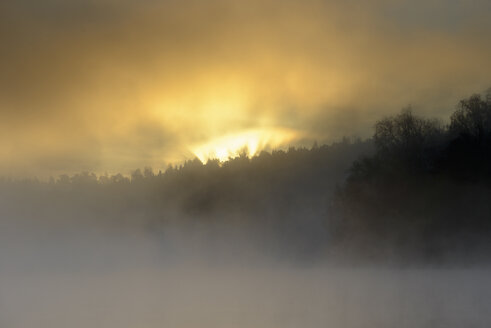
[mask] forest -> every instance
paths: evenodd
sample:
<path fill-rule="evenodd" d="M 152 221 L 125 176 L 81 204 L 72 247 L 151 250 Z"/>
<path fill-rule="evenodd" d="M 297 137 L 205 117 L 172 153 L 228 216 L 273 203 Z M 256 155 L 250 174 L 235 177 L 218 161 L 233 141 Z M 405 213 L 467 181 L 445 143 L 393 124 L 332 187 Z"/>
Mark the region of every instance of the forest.
<path fill-rule="evenodd" d="M 444 262 L 448 259 L 466 261 L 482 260 L 491 257 L 491 111 L 491 90 L 483 95 L 476 94 L 459 102 L 447 123 L 434 119 L 416 116 L 409 107 L 393 116 L 380 119 L 375 125 L 373 136 L 366 140 L 347 138 L 333 144 L 268 152 L 263 151 L 250 159 L 245 148 L 242 155 L 223 162 L 214 159 L 204 163 L 196 159 L 156 172 L 149 168 L 135 170 L 129 177 L 121 174 L 109 176 L 85 172 L 71 176 L 63 175 L 46 181 L 3 178 L 0 182 L 0 212 L 4 233 L 19 222 L 62 231 L 66 228 L 96 226 L 104 231 L 139 228 L 164 240 L 169 227 L 185 227 L 192 230 L 215 229 L 229 229 L 247 235 L 245 239 L 262 247 L 272 255 L 308 261 L 324 257 L 339 261 L 356 259 L 374 261 L 397 260 L 424 262 Z M 238 237 L 231 232 L 231 239 Z"/>

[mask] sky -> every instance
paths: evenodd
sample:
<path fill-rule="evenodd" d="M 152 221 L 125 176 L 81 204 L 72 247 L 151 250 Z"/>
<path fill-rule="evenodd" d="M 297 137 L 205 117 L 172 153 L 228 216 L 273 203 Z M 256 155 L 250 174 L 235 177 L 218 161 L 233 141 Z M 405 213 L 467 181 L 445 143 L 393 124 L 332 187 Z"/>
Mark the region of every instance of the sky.
<path fill-rule="evenodd" d="M 246 145 L 252 153 L 265 149 L 336 141 L 343 136 L 369 137 L 376 120 L 411 105 L 417 114 L 445 119 L 453 111 L 458 100 L 491 87 L 491 2 L 487 0 L 363 0 L 246 0 L 172 0 L 168 1 L 146 0 L 7 0 L 0 3 L 0 176 L 47 176 L 84 171 L 122 173 L 147 166 L 158 169 L 196 157 L 204 160 L 214 156 L 224 159 Z"/>

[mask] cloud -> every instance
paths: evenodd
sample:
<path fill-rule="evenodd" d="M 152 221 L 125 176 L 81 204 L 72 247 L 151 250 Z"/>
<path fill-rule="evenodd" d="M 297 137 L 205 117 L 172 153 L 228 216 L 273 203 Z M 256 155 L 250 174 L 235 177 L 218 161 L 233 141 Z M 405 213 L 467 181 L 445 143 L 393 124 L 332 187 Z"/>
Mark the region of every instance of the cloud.
<path fill-rule="evenodd" d="M 485 14 L 490 8 L 489 1 L 319 1 L 237 1 L 233 0 L 187 1 L 40 1 L 24 0 L 0 4 L 0 35 L 2 42 L 0 57 L 0 137 L 0 152 L 9 158 L 0 169 L 9 174 L 45 175 L 82 170 L 126 170 L 147 165 L 157 166 L 192 156 L 189 147 L 241 131 L 269 127 L 276 129 L 287 128 L 320 140 L 331 140 L 343 135 L 369 135 L 371 126 L 377 118 L 412 103 L 422 114 L 445 117 L 458 99 L 489 87 L 491 45 L 487 42 L 491 25 Z"/>

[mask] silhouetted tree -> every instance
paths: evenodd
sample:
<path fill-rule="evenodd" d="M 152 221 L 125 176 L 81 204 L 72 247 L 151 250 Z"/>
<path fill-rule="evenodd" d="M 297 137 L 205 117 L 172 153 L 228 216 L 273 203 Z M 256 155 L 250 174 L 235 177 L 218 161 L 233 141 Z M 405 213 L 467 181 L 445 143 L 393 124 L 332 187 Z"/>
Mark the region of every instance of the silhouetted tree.
<path fill-rule="evenodd" d="M 375 124 L 374 142 L 376 149 L 375 155 L 356 160 L 351 168 L 346 184 L 337 191 L 331 210 L 336 217 L 331 219 L 331 229 L 337 232 L 337 242 L 346 246 L 346 241 L 350 240 L 351 245 L 358 243 L 357 250 L 373 256 L 383 257 L 389 252 L 402 256 L 424 256 L 432 259 L 444 257 L 446 252 L 475 252 L 485 244 L 490 246 L 491 228 L 491 148 L 491 110 L 489 93 L 485 100 L 478 95 L 462 100 L 457 109 L 451 116 L 450 124 L 447 129 L 437 121 L 417 117 L 409 110 L 403 110 L 399 115 L 383 119 Z"/>
<path fill-rule="evenodd" d="M 392 162 L 391 166 L 396 164 L 415 170 L 427 170 L 431 168 L 431 164 L 437 148 L 441 145 L 444 134 L 444 129 L 439 121 L 432 119 L 425 119 L 414 115 L 409 107 L 402 111 L 399 115 L 383 119 L 377 122 L 375 126 L 374 141 L 378 156 L 385 161 Z"/>
<path fill-rule="evenodd" d="M 491 91 L 488 92 L 484 100 L 479 94 L 476 94 L 467 99 L 461 100 L 457 110 L 451 115 L 450 132 L 455 137 L 469 138 L 478 143 L 481 143 L 490 138 L 491 128 Z"/>

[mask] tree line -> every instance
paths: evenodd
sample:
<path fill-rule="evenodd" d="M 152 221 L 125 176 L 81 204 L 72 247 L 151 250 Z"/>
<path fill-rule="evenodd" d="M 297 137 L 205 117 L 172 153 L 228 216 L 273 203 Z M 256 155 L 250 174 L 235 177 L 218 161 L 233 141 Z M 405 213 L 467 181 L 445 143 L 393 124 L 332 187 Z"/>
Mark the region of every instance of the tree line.
<path fill-rule="evenodd" d="M 47 182 L 1 179 L 0 184 L 0 216 L 23 220 L 34 219 L 38 222 L 51 222 L 59 225 L 85 222 L 104 224 L 108 227 L 139 224 L 154 232 L 164 231 L 168 225 L 183 224 L 191 226 L 214 225 L 234 225 L 276 241 L 281 247 L 301 256 L 324 254 L 334 257 L 360 256 L 367 259 L 414 258 L 432 261 L 444 260 L 446 256 L 475 257 L 491 256 L 491 90 L 484 95 L 474 95 L 459 102 L 448 123 L 415 115 L 410 108 L 403 109 L 399 114 L 381 119 L 375 124 L 373 136 L 366 140 L 345 138 L 341 141 L 327 145 L 262 152 L 251 158 L 245 153 L 222 163 L 215 159 L 204 163 L 196 159 L 156 172 L 149 168 L 135 170 L 129 177 L 121 174 L 100 176 L 87 172 L 71 176 L 63 175 Z"/>

